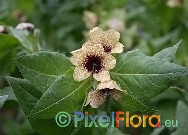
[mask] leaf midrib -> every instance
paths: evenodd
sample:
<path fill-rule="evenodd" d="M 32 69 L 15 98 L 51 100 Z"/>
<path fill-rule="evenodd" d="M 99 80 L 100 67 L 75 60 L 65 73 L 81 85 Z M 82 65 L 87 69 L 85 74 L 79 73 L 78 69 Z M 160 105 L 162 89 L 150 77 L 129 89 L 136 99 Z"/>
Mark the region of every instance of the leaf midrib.
<path fill-rule="evenodd" d="M 69 97 L 73 94 L 83 86 L 84 86 L 87 81 L 86 81 L 82 84 L 76 89 L 65 97 L 62 98 L 54 103 L 39 111 L 33 114 L 26 116 L 28 118 L 44 111 L 45 111 L 45 110 L 50 108 L 56 104 L 57 104 L 63 100 Z M 34 109 L 30 112 L 34 111 L 35 107 Z M 40 100 L 39 99 L 39 101 L 40 101 Z"/>
<path fill-rule="evenodd" d="M 127 74 L 123 73 L 119 73 L 111 72 L 109 73 L 113 75 L 124 76 L 159 76 L 168 75 L 172 75 L 178 73 L 184 73 L 182 72 L 174 72 L 168 73 L 164 73 L 158 74 L 160 73 L 152 74 L 154 73 L 149 74 L 151 73 L 143 74 L 134 74 L 128 73 L 130 74 L 125 73 Z"/>
<path fill-rule="evenodd" d="M 25 68 L 32 71 L 33 72 L 38 73 L 36 74 L 41 74 L 42 75 L 51 77 L 56 78 L 57 78 L 61 75 L 57 76 L 59 75 L 54 75 L 46 74 L 41 72 L 35 71 L 35 70 L 28 67 L 18 62 L 17 64 L 20 65 Z"/>

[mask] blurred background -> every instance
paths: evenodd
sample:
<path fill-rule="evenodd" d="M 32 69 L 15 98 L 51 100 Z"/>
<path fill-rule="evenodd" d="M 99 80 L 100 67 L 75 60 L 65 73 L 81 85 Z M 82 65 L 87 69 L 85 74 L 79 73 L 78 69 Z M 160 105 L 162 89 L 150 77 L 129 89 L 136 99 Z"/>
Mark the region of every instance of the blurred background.
<path fill-rule="evenodd" d="M 174 45 L 182 39 L 183 39 L 178 50 L 175 63 L 188 67 L 188 0 L 0 0 L 0 32 L 5 34 L 10 33 L 19 39 L 19 34 L 14 32 L 14 28 L 21 22 L 28 22 L 34 24 L 36 29 L 29 38 L 27 33 L 27 37 L 26 41 L 32 42 L 31 39 L 36 39 L 40 47 L 31 51 L 29 51 L 27 47 L 18 47 L 5 49 L 0 47 L 0 95 L 9 95 L 5 100 L 4 105 L 0 105 L 0 135 L 37 135 L 32 129 L 22 112 L 11 89 L 6 81 L 5 76 L 10 75 L 16 77 L 21 77 L 21 75 L 14 63 L 14 58 L 25 53 L 32 53 L 40 50 L 60 52 L 70 57 L 70 52 L 81 47 L 88 37 L 89 30 L 97 26 L 106 30 L 111 28 L 115 29 L 121 33 L 121 37 L 120 41 L 124 44 L 124 52 L 136 49 L 140 49 L 144 53 L 150 56 L 167 47 Z M 163 115 L 162 122 L 167 119 L 176 119 L 177 102 L 180 100 L 187 104 L 186 98 L 188 97 L 184 91 L 188 91 L 188 78 L 184 78 L 180 83 L 157 97 L 146 102 L 151 106 L 159 110 L 158 114 Z M 170 135 L 177 128 L 163 128 L 158 131 L 151 128 L 125 129 L 121 126 L 120 130 L 114 130 L 109 132 L 108 134 L 128 134 L 137 135 L 141 134 L 146 135 Z"/>

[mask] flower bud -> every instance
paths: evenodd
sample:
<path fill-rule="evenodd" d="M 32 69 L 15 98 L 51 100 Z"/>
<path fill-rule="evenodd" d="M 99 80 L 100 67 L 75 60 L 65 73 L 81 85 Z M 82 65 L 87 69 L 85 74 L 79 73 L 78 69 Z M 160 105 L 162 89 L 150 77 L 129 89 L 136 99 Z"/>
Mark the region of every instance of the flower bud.
<path fill-rule="evenodd" d="M 86 24 L 86 27 L 90 29 L 95 27 L 98 21 L 98 19 L 95 13 L 88 11 L 84 11 L 83 21 L 84 20 Z"/>
<path fill-rule="evenodd" d="M 14 10 L 12 14 L 12 17 L 19 22 L 24 22 L 28 21 L 28 18 L 27 17 L 22 10 L 18 9 L 19 10 Z"/>
<path fill-rule="evenodd" d="M 33 32 L 35 28 L 35 26 L 33 24 L 29 23 L 22 23 L 18 24 L 15 28 L 15 29 L 20 30 L 28 30 L 29 32 Z"/>
<path fill-rule="evenodd" d="M 168 0 L 167 2 L 167 6 L 172 7 L 170 8 L 178 7 L 182 7 L 183 3 L 182 0 Z"/>
<path fill-rule="evenodd" d="M 6 30 L 5 26 L 0 25 L 0 33 L 7 34 L 8 34 L 7 30 Z"/>
<path fill-rule="evenodd" d="M 125 28 L 123 21 L 120 21 L 122 20 L 115 18 L 113 18 L 109 20 L 107 24 L 108 24 L 109 28 L 114 29 L 120 32 L 124 30 Z"/>

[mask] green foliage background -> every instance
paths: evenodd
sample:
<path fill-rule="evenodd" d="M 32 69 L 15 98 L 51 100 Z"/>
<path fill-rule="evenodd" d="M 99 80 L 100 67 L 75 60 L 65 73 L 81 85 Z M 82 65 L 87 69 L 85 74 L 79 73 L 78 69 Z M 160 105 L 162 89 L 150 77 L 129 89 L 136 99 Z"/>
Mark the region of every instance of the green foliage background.
<path fill-rule="evenodd" d="M 96 26 L 100 26 L 104 29 L 109 29 L 110 27 L 108 23 L 111 19 L 116 18 L 123 22 L 124 28 L 120 31 L 121 35 L 121 41 L 125 46 L 124 52 L 131 50 L 138 49 L 145 54 L 150 56 L 155 54 L 161 50 L 176 44 L 179 40 L 183 39 L 177 52 L 175 63 L 183 66 L 188 67 L 188 0 L 182 0 L 182 5 L 175 7 L 169 7 L 166 0 L 110 0 L 30 0 L 0 0 L 0 24 L 9 27 L 10 32 L 17 38 L 9 37 L 1 38 L 0 55 L 0 95 L 10 95 L 8 96 L 1 96 L 0 100 L 5 102 L 0 111 L 0 134 L 5 135 L 35 135 L 35 133 L 28 122 L 18 104 L 12 90 L 9 86 L 4 76 L 12 76 L 18 78 L 23 78 L 20 72 L 14 62 L 14 58 L 24 54 L 29 54 L 40 50 L 61 52 L 67 56 L 70 56 L 70 51 L 80 48 L 86 39 L 85 33 L 89 30 L 83 18 L 84 16 L 84 11 L 90 11 L 96 14 L 98 20 Z M 156 113 L 162 115 L 162 122 L 167 119 L 179 119 L 179 125 L 177 129 L 173 128 L 165 128 L 161 129 L 145 128 L 131 129 L 125 128 L 115 129 L 111 129 L 105 134 L 131 134 L 135 135 L 139 134 L 164 135 L 177 134 L 175 135 L 188 134 L 186 120 L 188 120 L 187 116 L 188 110 L 187 103 L 188 79 L 186 76 L 182 81 L 155 98 L 145 101 L 146 104 L 160 110 Z M 36 28 L 41 29 L 34 32 L 34 36 L 38 41 L 33 40 L 33 37 L 26 32 L 24 34 L 15 32 L 11 26 L 15 27 L 18 23 L 23 21 L 30 22 L 34 24 Z M 23 39 L 24 35 L 29 35 L 29 39 L 22 40 L 26 46 L 21 46 L 19 41 L 16 39 Z M 6 44 L 7 41 L 10 46 L 3 47 L 2 43 Z M 119 80 L 114 74 L 113 78 Z M 44 123 L 44 121 L 36 121 L 39 123 Z M 40 43 L 41 48 L 36 47 Z M 93 129 L 93 133 L 97 132 Z"/>

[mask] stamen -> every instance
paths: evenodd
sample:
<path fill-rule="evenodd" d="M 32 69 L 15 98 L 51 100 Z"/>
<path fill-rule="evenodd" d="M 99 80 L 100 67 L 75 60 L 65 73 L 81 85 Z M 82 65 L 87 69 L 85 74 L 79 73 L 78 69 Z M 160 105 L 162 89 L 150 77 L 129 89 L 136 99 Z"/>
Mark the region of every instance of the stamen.
<path fill-rule="evenodd" d="M 105 89 L 101 89 L 100 91 L 103 96 L 104 94 L 104 98 L 106 98 L 110 96 L 110 91 L 113 89 L 106 88 Z"/>
<path fill-rule="evenodd" d="M 93 55 L 88 55 L 86 58 L 85 63 L 84 61 L 84 66 L 88 71 L 89 72 L 97 73 L 101 70 L 103 66 L 102 65 L 102 57 L 101 56 Z"/>

